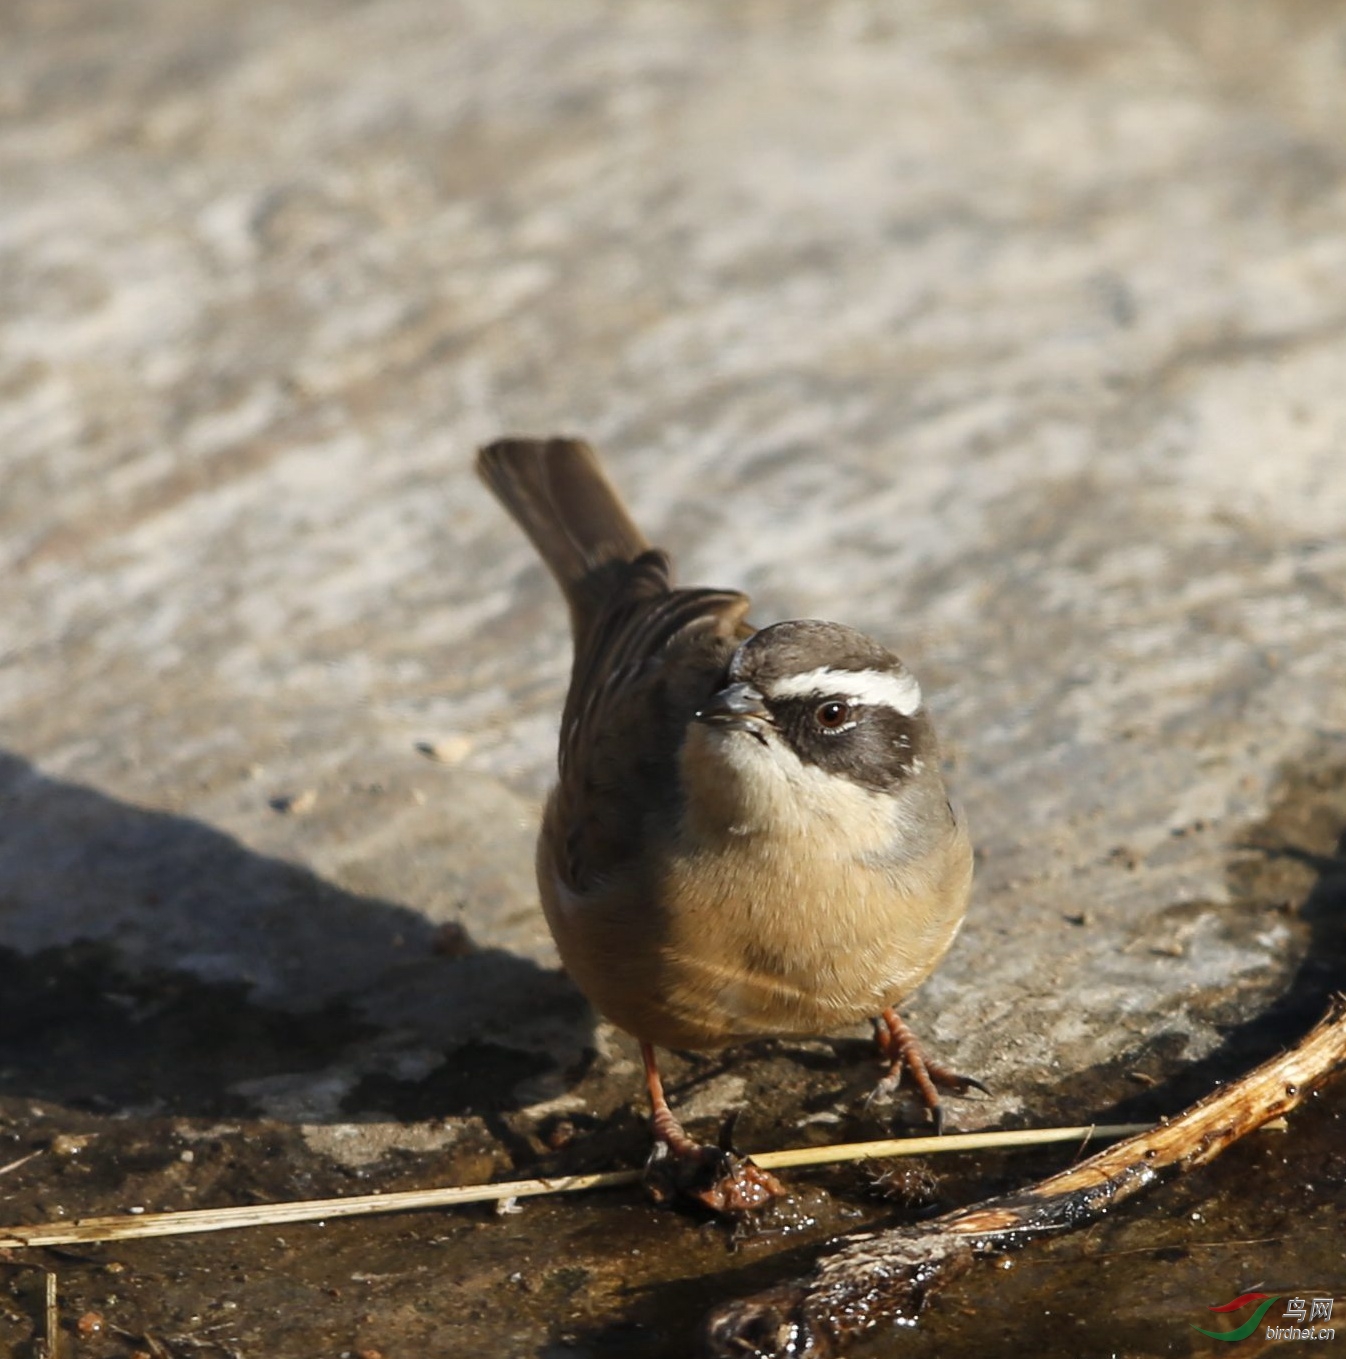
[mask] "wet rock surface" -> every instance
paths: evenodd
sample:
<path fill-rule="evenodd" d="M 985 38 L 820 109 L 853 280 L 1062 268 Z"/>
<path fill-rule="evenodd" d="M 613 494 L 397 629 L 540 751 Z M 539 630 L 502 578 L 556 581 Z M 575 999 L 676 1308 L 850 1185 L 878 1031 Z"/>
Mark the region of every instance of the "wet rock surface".
<path fill-rule="evenodd" d="M 925 682 L 980 851 L 975 905 L 952 953 L 906 1014 L 940 1056 L 995 1091 L 951 1107 L 958 1128 L 1158 1116 L 1301 1033 L 1346 979 L 1346 472 L 1345 22 L 1331 4 L 1218 7 L 564 5 L 40 3 L 0 17 L 0 1200 L 5 1221 L 320 1196 L 639 1164 L 645 1149 L 635 1045 L 595 1019 L 557 968 L 531 883 L 532 842 L 568 665 L 562 608 L 526 546 L 469 474 L 472 447 L 502 432 L 580 431 L 599 443 L 649 535 L 674 551 L 684 580 L 747 588 L 758 619 L 836 617 L 893 644 Z M 934 1165 L 921 1202 L 896 1201 L 862 1172 L 793 1173 L 798 1201 L 737 1236 L 620 1194 L 529 1205 L 516 1217 L 476 1209 L 0 1259 L 0 1352 L 33 1353 L 42 1318 L 39 1264 L 55 1270 L 79 1354 L 685 1355 L 708 1306 L 793 1273 L 836 1231 L 983 1196 L 1063 1164 L 1047 1152 Z M 1205 1306 L 1261 1284 L 1341 1292 L 1340 1093 L 1313 1110 L 1094 1232 L 963 1280 L 901 1344 L 915 1352 L 1188 1353 Z M 862 1034 L 669 1061 L 673 1098 L 707 1137 L 733 1109 L 747 1149 L 879 1135 L 915 1110 L 864 1105 L 876 1068 Z"/>

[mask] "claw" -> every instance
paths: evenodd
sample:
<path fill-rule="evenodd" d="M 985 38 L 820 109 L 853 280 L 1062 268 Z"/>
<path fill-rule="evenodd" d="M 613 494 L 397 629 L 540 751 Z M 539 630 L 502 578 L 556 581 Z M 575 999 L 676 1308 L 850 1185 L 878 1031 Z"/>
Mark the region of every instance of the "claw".
<path fill-rule="evenodd" d="M 735 1109 L 728 1114 L 722 1123 L 718 1138 L 718 1147 L 727 1152 L 734 1152 L 733 1136 L 738 1120 L 740 1111 Z"/>
<path fill-rule="evenodd" d="M 943 1084 L 954 1094 L 964 1094 L 970 1089 L 974 1089 L 988 1096 L 992 1094 L 990 1088 L 975 1078 L 955 1073 L 947 1073 L 949 1078 L 947 1082 L 940 1079 L 946 1074 L 941 1067 L 940 1076 L 935 1077 L 937 1084 Z"/>
<path fill-rule="evenodd" d="M 787 1192 L 778 1179 L 749 1160 L 722 1149 L 690 1143 L 675 1149 L 667 1142 L 657 1141 L 644 1172 L 644 1184 L 652 1199 L 659 1204 L 689 1201 L 717 1214 L 734 1215 L 754 1211 Z"/>
<path fill-rule="evenodd" d="M 728 1215 L 745 1213 L 762 1207 L 772 1199 L 787 1194 L 779 1180 L 747 1158 L 736 1155 L 728 1145 L 735 1121 L 732 1117 L 721 1132 L 721 1147 L 698 1145 L 688 1135 L 667 1104 L 651 1045 L 641 1044 L 652 1108 L 652 1124 L 655 1142 L 643 1176 L 646 1189 L 655 1203 L 664 1204 L 679 1200 L 690 1201 L 713 1212 Z"/>
<path fill-rule="evenodd" d="M 909 1074 L 911 1081 L 929 1112 L 937 1135 L 942 1134 L 944 1127 L 944 1113 L 939 1093 L 940 1088 L 959 1096 L 972 1089 L 991 1094 L 986 1086 L 974 1078 L 962 1075 L 940 1064 L 927 1059 L 916 1036 L 890 1006 L 875 1022 L 876 1038 L 882 1054 L 889 1063 L 889 1070 L 875 1088 L 874 1095 L 891 1094 L 899 1085 L 904 1074 Z"/>

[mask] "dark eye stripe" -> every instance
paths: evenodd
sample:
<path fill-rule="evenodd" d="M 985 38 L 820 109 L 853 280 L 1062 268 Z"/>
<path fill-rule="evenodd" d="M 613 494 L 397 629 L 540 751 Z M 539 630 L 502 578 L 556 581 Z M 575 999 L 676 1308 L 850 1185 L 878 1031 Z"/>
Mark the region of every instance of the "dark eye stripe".
<path fill-rule="evenodd" d="M 842 699 L 830 699 L 818 705 L 814 711 L 814 719 L 823 730 L 833 734 L 855 725 L 852 706 Z"/>
<path fill-rule="evenodd" d="M 804 764 L 812 765 L 873 791 L 892 790 L 912 775 L 915 763 L 925 758 L 924 723 L 918 718 L 908 717 L 885 703 L 857 704 L 852 696 L 831 690 L 805 697 L 768 695 L 767 702 L 773 716 L 776 733 Z M 835 702 L 849 708 L 848 719 L 838 728 L 830 728 L 819 720 L 819 708 Z"/>

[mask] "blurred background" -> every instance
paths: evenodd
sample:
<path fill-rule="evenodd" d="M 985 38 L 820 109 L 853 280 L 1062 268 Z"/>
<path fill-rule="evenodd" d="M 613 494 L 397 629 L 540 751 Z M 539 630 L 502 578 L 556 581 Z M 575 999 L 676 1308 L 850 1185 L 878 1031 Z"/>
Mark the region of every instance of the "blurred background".
<path fill-rule="evenodd" d="M 1340 844 L 1346 801 L 1346 11 L 1327 0 L 1110 5 L 1083 0 L 815 0 L 811 3 L 15 0 L 0 13 L 0 936 L 0 1164 L 70 1128 L 110 1150 L 86 1177 L 47 1154 L 7 1178 L 15 1215 L 114 1209 L 136 1190 L 165 1208 L 346 1187 L 340 1176 L 424 1183 L 535 1170 L 549 1118 L 589 1118 L 601 1159 L 642 1154 L 633 1046 L 592 1019 L 556 967 L 532 886 L 532 834 L 551 772 L 569 648 L 553 585 L 469 470 L 475 445 L 505 433 L 579 433 L 599 446 L 649 536 L 674 551 L 683 581 L 748 589 L 756 619 L 834 617 L 887 641 L 923 678 L 980 851 L 979 888 L 964 935 L 910 1013 L 940 1055 L 997 1091 L 957 1110 L 961 1126 L 1091 1118 L 1191 1069 L 1224 1075 L 1290 1037 L 1341 979 Z M 488 1321 L 520 1259 L 552 1279 L 559 1220 L 471 1221 L 441 1250 L 442 1301 L 424 1304 L 424 1240 L 361 1303 L 324 1296 L 354 1272 L 306 1236 L 291 1295 L 241 1244 L 137 1246 L 126 1333 L 191 1334 L 205 1297 L 235 1299 L 235 1350 L 285 1356 L 322 1352 L 683 1353 L 696 1309 L 734 1294 L 736 1261 L 698 1236 L 696 1268 L 658 1255 L 697 1227 L 642 1215 L 648 1278 L 614 1242 L 610 1205 L 566 1210 L 606 1247 L 572 1246 L 584 1274 Z M 711 1115 L 748 1100 L 763 1111 L 744 1145 L 786 1144 L 842 1115 L 820 1094 L 799 1114 L 796 1063 L 762 1056 L 685 1069 Z M 1258 1249 L 1112 1299 L 1137 1352 L 1185 1340 L 1192 1309 L 1285 1262 Z M 832 1093 L 870 1071 L 857 1044 L 818 1076 Z M 77 1267 L 70 1296 L 105 1309 L 95 1267 Z M 218 1176 L 179 1158 L 214 1128 Z M 696 1296 L 658 1292 L 688 1272 L 710 1280 Z M 629 1276 L 656 1299 L 632 1322 Z"/>

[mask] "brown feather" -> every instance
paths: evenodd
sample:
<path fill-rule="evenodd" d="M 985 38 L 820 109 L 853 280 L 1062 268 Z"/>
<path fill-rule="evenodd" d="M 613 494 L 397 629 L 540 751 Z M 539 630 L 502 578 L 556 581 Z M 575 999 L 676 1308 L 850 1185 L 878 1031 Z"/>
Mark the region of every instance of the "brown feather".
<path fill-rule="evenodd" d="M 477 472 L 525 532 L 562 589 L 571 611 L 572 628 L 577 644 L 614 595 L 630 582 L 629 564 L 650 551 L 650 544 L 636 527 L 587 442 L 555 436 L 548 439 L 508 438 L 496 441 L 478 451 Z M 669 587 L 667 558 L 654 565 L 661 592 Z"/>
<path fill-rule="evenodd" d="M 639 853 L 647 827 L 633 807 L 672 814 L 677 791 L 676 752 L 691 715 L 712 690 L 736 644 L 753 630 L 743 621 L 750 601 L 738 591 L 672 588 L 669 559 L 639 532 L 587 443 L 571 439 L 502 439 L 480 450 L 477 471 L 528 535 L 565 593 L 571 614 L 575 654 L 559 744 L 559 783 L 546 817 L 564 851 L 557 855 L 557 869 L 571 888 L 580 889 L 611 873 Z"/>

